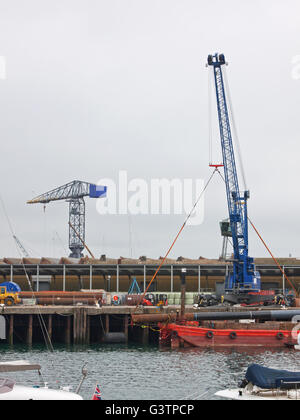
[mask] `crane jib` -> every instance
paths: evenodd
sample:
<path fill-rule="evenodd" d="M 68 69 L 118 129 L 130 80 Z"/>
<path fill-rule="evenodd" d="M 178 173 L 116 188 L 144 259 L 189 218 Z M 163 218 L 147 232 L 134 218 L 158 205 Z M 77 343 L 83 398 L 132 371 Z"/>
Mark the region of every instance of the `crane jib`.
<path fill-rule="evenodd" d="M 226 289 L 231 290 L 237 288 L 241 289 L 256 290 L 260 290 L 260 277 L 259 273 L 255 272 L 254 260 L 248 256 L 248 227 L 247 202 L 249 195 L 248 191 L 241 193 L 239 186 L 237 170 L 234 151 L 230 117 L 227 103 L 225 87 L 222 68 L 226 63 L 223 53 L 208 56 L 208 66 L 213 68 L 214 81 L 217 103 L 217 109 L 222 152 L 229 217 L 232 234 L 233 250 L 234 255 L 233 266 L 233 272 L 228 275 L 226 281 Z"/>

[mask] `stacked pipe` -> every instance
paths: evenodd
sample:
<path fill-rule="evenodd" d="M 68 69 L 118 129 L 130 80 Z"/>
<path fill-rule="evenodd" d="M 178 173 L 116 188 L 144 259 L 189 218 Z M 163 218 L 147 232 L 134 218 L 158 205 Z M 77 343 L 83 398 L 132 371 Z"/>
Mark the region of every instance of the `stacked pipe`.
<path fill-rule="evenodd" d="M 285 321 L 300 320 L 300 310 L 271 310 L 267 311 L 256 311 L 234 312 L 212 312 L 190 313 L 185 313 L 184 318 L 187 321 L 216 321 L 250 319 L 265 321 Z M 176 322 L 178 318 L 175 312 L 170 314 L 144 314 L 132 315 L 132 321 L 137 324 L 140 323 L 163 322 Z"/>
<path fill-rule="evenodd" d="M 20 292 L 18 296 L 22 299 L 36 299 L 36 303 L 40 305 L 70 305 L 70 306 L 78 304 L 94 305 L 103 299 L 103 293 L 97 292 L 66 292 L 48 291 L 46 292 Z"/>
<path fill-rule="evenodd" d="M 194 320 L 198 321 L 207 320 L 215 321 L 216 320 L 241 320 L 250 319 L 266 321 L 290 321 L 297 317 L 300 321 L 300 310 L 263 310 L 261 311 L 256 311 L 234 312 L 196 313 L 194 315 Z"/>

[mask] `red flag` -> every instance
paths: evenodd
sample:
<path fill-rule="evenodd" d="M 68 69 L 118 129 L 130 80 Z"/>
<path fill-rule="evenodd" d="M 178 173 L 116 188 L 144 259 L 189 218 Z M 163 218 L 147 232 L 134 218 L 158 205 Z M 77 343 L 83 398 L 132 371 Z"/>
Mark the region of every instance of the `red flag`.
<path fill-rule="evenodd" d="M 92 396 L 92 400 L 102 400 L 101 393 L 99 385 L 96 385 L 96 386 L 93 397 Z"/>

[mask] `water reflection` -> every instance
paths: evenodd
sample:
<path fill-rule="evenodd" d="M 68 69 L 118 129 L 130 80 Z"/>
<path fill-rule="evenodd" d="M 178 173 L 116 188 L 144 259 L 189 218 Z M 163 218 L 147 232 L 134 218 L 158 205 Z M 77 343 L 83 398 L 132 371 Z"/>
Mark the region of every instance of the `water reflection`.
<path fill-rule="evenodd" d="M 67 348 L 63 346 L 56 346 L 54 353 L 50 354 L 42 347 L 35 346 L 31 349 L 20 346 L 10 347 L 1 344 L 0 351 L 0 357 L 2 361 L 26 359 L 42 364 L 44 378 L 53 387 L 72 385 L 74 390 L 78 384 L 81 377 L 81 367 L 87 361 L 89 374 L 81 392 L 85 399 L 90 399 L 96 383 L 101 384 L 103 398 L 108 400 L 127 399 L 166 399 L 175 400 L 187 398 L 195 398 L 205 393 L 202 399 L 213 399 L 215 391 L 229 387 L 236 386 L 244 374 L 249 364 L 258 363 L 273 368 L 300 371 L 300 364 L 299 353 L 289 349 L 271 350 L 239 348 L 218 350 L 206 349 L 179 349 L 175 351 L 167 350 L 161 351 L 155 346 L 145 347 L 130 345 L 74 346 Z M 10 374 L 20 383 L 34 385 L 40 382 L 32 372 L 26 373 Z"/>

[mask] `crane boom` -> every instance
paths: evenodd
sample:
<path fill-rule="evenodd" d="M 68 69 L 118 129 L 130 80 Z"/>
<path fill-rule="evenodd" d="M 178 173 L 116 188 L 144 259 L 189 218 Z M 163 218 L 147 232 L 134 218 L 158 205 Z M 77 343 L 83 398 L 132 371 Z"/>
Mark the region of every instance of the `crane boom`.
<path fill-rule="evenodd" d="M 225 88 L 222 66 L 227 65 L 223 54 L 216 54 L 208 56 L 208 66 L 212 67 L 213 71 L 217 102 L 217 108 L 222 151 L 229 217 L 232 236 L 234 258 L 233 263 L 233 272 L 227 276 L 225 286 L 226 290 L 253 291 L 259 291 L 261 285 L 259 272 L 255 272 L 254 259 L 248 256 L 248 230 L 247 201 L 250 196 L 249 190 L 241 193 L 239 186 L 230 121 Z"/>
<path fill-rule="evenodd" d="M 95 198 L 99 197 L 106 193 L 105 187 L 101 187 L 85 182 L 76 180 L 69 183 L 45 193 L 27 202 L 28 204 L 32 204 L 41 203 L 46 204 L 52 201 L 64 200 L 71 199 L 77 199 L 82 198 L 88 196 Z"/>
<path fill-rule="evenodd" d="M 15 241 L 22 253 L 25 257 L 29 258 L 29 254 L 28 253 L 16 235 L 13 235 L 13 237 Z"/>

